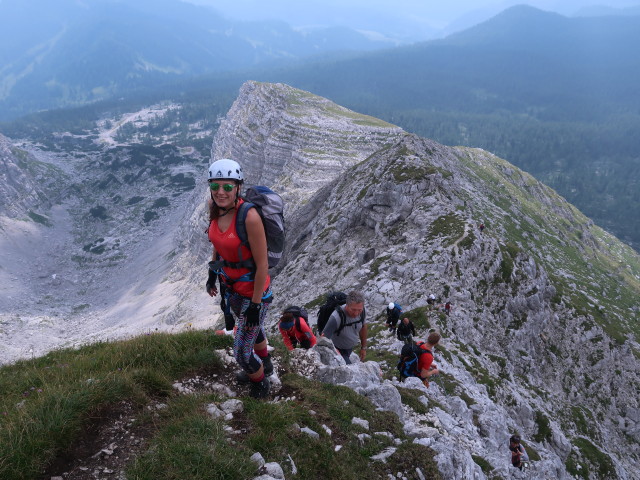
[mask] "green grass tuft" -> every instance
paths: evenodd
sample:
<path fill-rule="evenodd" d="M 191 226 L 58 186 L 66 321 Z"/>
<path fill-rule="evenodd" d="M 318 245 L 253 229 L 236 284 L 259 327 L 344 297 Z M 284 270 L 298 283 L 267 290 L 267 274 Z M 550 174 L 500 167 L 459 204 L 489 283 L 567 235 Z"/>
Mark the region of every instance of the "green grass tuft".
<path fill-rule="evenodd" d="M 541 443 L 546 440 L 550 440 L 552 435 L 549 418 L 539 411 L 535 411 L 535 421 L 538 427 L 537 433 L 532 437 L 536 442 Z"/>
<path fill-rule="evenodd" d="M 92 416 L 106 407 L 127 400 L 139 404 L 145 403 L 152 396 L 165 396 L 169 394 L 169 380 L 200 368 L 216 368 L 220 363 L 211 351 L 229 344 L 229 339 L 196 332 L 189 332 L 179 335 L 154 334 L 141 336 L 128 341 L 109 343 L 97 343 L 77 349 L 67 349 L 51 352 L 46 356 L 5 366 L 0 369 L 0 391 L 4 392 L 0 399 L 0 450 L 2 454 L 0 465 L 0 477 L 4 480 L 24 480 L 38 477 L 46 466 L 71 446 L 76 438 L 90 425 Z"/>

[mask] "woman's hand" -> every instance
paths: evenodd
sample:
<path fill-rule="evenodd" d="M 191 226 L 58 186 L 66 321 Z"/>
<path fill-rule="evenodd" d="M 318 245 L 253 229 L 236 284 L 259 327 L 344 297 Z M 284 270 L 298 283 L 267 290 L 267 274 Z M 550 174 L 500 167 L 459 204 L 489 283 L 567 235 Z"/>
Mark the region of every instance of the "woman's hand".
<path fill-rule="evenodd" d="M 217 295 L 218 291 L 216 285 L 217 276 L 210 268 L 208 271 L 208 278 L 205 287 L 208 294 L 212 297 Z"/>
<path fill-rule="evenodd" d="M 261 305 L 262 304 L 251 302 L 245 312 L 246 325 L 250 327 L 255 327 L 259 325 Z"/>

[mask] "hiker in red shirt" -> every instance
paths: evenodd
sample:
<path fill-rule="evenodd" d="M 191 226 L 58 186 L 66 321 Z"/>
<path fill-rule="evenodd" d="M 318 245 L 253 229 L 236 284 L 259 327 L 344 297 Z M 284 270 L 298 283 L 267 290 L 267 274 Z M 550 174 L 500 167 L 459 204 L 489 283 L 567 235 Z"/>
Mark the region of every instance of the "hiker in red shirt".
<path fill-rule="evenodd" d="M 431 332 L 427 338 L 427 342 L 420 345 L 421 349 L 427 352 L 419 356 L 418 367 L 417 369 L 419 376 L 422 380 L 425 386 L 429 386 L 428 378 L 433 375 L 440 373 L 437 367 L 433 362 L 434 358 L 432 352 L 434 347 L 439 343 L 441 336 L 438 332 Z"/>
<path fill-rule="evenodd" d="M 272 297 L 268 267 L 266 234 L 262 220 L 255 208 L 251 208 L 246 215 L 246 229 L 248 237 L 248 247 L 242 244 L 236 228 L 236 217 L 239 208 L 244 201 L 239 193 L 245 180 L 242 168 L 235 160 L 221 158 L 210 165 L 208 182 L 211 195 L 208 237 L 213 246 L 213 252 L 206 289 L 210 296 L 217 295 L 216 279 L 223 283 L 225 295 L 223 311 L 229 310 L 237 320 L 237 328 L 234 338 L 234 355 L 242 370 L 237 376 L 239 382 L 251 382 L 250 396 L 263 399 L 270 393 L 270 383 L 268 377 L 274 370 L 268 350 L 264 324 Z"/>
<path fill-rule="evenodd" d="M 308 349 L 316 345 L 317 340 L 305 318 L 306 310 L 303 314 L 299 307 L 288 307 L 284 312 L 280 319 L 279 326 L 280 334 L 282 335 L 283 341 L 287 349 L 291 351 L 299 345 L 301 348 Z"/>

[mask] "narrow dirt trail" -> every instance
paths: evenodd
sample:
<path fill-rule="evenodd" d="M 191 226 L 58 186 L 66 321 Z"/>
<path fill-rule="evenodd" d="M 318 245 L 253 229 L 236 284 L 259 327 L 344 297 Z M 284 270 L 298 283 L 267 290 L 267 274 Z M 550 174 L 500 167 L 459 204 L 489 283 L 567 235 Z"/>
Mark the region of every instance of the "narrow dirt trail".
<path fill-rule="evenodd" d="M 458 256 L 459 252 L 458 247 L 459 243 L 467 237 L 469 232 L 469 224 L 465 223 L 463 235 L 454 242 L 453 247 L 455 255 L 456 256 Z"/>

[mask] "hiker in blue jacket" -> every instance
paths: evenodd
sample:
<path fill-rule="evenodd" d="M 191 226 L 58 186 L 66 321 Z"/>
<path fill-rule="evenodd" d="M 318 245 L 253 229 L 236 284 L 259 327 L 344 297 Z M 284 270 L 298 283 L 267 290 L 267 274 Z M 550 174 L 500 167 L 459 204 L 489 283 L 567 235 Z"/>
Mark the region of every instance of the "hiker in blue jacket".
<path fill-rule="evenodd" d="M 362 293 L 357 291 L 352 291 L 347 294 L 346 304 L 342 306 L 338 306 L 331 315 L 327 323 L 322 332 L 322 335 L 333 341 L 335 347 L 345 360 L 346 364 L 351 364 L 350 355 L 357 344 L 360 343 L 360 347 L 359 356 L 361 361 L 365 361 L 367 342 L 367 331 L 366 316 L 364 306 L 364 297 Z"/>

